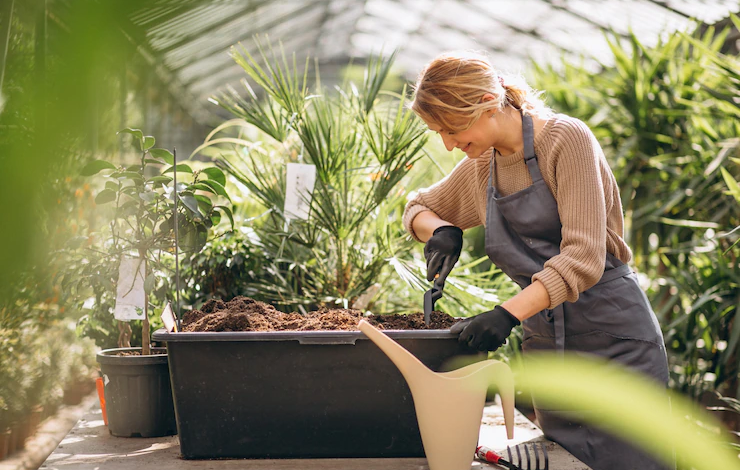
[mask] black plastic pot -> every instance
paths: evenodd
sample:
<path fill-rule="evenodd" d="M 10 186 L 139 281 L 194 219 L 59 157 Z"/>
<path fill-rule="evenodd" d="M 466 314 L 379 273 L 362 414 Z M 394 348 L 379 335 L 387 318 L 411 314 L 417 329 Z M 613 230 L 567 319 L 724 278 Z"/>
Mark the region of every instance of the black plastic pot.
<path fill-rule="evenodd" d="M 175 333 L 158 330 L 152 337 L 167 344 L 181 453 L 186 459 L 232 458 L 424 457 L 424 453 L 410 390 L 400 372 L 379 348 L 358 331 Z M 452 357 L 467 356 L 467 362 L 481 358 L 481 354 L 464 348 L 448 330 L 391 331 L 385 332 L 435 371 L 450 370 L 445 365 Z"/>
<path fill-rule="evenodd" d="M 142 348 L 120 348 L 100 351 L 96 356 L 103 374 L 105 401 L 109 431 L 112 435 L 122 437 L 156 437 L 176 434 L 176 423 L 171 389 L 166 348 L 152 348 L 153 355 L 143 356 L 139 355 L 119 356 L 117 354 L 124 351 L 140 351 Z"/>

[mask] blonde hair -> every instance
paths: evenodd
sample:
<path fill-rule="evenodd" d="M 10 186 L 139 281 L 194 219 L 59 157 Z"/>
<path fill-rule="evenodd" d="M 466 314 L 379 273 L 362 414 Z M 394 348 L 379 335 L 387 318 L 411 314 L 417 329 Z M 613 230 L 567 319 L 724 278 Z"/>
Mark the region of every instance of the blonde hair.
<path fill-rule="evenodd" d="M 521 77 L 505 76 L 495 70 L 486 56 L 480 53 L 470 51 L 443 53 L 429 63 L 420 74 L 414 87 L 414 97 L 409 107 L 425 121 L 435 123 L 448 131 L 460 132 L 470 128 L 484 112 L 491 110 L 503 110 L 507 105 L 523 110 L 529 114 L 546 115 L 552 113 L 540 98 L 541 92 L 535 92 Z M 494 96 L 494 100 L 482 101 L 482 96 L 488 93 Z"/>

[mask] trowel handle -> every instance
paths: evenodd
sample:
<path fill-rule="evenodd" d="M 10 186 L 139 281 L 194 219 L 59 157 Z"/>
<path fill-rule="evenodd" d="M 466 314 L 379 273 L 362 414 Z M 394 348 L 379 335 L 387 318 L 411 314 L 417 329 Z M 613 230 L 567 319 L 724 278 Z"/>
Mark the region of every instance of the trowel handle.
<path fill-rule="evenodd" d="M 444 285 L 439 286 L 437 279 L 435 279 L 433 284 L 432 291 L 432 301 L 435 302 L 440 299 L 443 295 L 443 291 Z"/>

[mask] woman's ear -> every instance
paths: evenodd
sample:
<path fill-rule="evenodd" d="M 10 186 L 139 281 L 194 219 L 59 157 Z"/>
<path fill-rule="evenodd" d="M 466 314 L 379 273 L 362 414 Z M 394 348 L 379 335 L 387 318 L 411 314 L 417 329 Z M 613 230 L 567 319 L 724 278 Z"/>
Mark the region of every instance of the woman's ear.
<path fill-rule="evenodd" d="M 496 98 L 493 94 L 489 93 L 487 93 L 482 96 L 481 101 L 482 102 L 495 101 L 496 99 Z"/>

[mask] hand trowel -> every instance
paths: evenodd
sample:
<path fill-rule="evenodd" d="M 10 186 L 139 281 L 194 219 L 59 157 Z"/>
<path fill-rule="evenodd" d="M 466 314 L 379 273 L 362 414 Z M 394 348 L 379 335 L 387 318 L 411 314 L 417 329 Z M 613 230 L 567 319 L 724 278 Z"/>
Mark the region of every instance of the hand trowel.
<path fill-rule="evenodd" d="M 432 288 L 425 292 L 424 297 L 424 321 L 426 326 L 429 326 L 431 321 L 431 314 L 434 310 L 435 303 L 442 297 L 443 293 L 443 285 L 439 286 L 437 277 L 435 279 Z"/>

